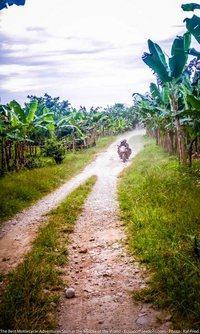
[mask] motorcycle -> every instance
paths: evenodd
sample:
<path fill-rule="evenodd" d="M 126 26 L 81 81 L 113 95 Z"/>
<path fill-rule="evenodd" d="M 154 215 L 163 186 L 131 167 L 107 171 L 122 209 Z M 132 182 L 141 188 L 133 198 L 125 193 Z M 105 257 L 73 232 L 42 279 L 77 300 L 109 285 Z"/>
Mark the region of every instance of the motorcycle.
<path fill-rule="evenodd" d="M 121 160 L 125 163 L 129 158 L 132 152 L 132 150 L 128 147 L 121 145 L 123 146 L 118 146 L 118 154 Z"/>

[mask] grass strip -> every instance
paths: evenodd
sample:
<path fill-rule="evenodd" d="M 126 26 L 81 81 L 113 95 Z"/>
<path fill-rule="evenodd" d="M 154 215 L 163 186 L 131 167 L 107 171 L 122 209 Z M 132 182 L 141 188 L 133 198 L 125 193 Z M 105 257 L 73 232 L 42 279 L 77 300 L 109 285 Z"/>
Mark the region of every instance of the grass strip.
<path fill-rule="evenodd" d="M 118 192 L 121 212 L 121 217 L 127 228 L 130 250 L 136 256 L 149 268 L 150 276 L 149 288 L 138 291 L 134 295 L 135 299 L 151 302 L 161 308 L 165 307 L 170 309 L 173 316 L 174 326 L 178 328 L 198 328 L 200 324 L 200 262 L 195 244 L 195 239 L 200 237 L 199 221 L 200 213 L 200 198 L 199 179 L 200 161 L 194 161 L 192 168 L 180 166 L 176 158 L 167 154 L 153 143 L 151 141 L 134 160 L 131 166 L 122 174 Z"/>
<path fill-rule="evenodd" d="M 67 154 L 64 162 L 60 165 L 51 164 L 52 165 L 30 170 L 26 170 L 16 173 L 9 173 L 0 178 L 0 222 L 2 222 L 13 216 L 18 212 L 32 204 L 49 192 L 68 180 L 76 174 L 92 160 L 96 154 L 109 145 L 114 139 L 114 137 L 105 137 L 99 139 L 96 146 L 88 149 Z"/>
<path fill-rule="evenodd" d="M 61 267 L 66 264 L 68 253 L 69 235 L 73 230 L 75 222 L 81 212 L 86 198 L 90 192 L 97 178 L 94 176 L 70 194 L 67 198 L 57 209 L 52 211 L 48 216 L 48 221 L 45 226 L 40 228 L 38 235 L 34 243 L 31 251 L 20 265 L 7 276 L 6 288 L 3 293 L 0 306 L 0 328 L 3 329 L 45 330 L 54 329 L 56 326 L 57 305 L 59 300 L 60 290 L 63 286 L 61 275 L 62 272 Z"/>

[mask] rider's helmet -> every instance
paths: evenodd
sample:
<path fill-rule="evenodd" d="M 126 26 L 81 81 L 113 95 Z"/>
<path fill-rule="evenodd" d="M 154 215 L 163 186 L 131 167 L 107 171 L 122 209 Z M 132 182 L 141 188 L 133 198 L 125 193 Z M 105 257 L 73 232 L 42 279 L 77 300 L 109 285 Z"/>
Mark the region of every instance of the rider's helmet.
<path fill-rule="evenodd" d="M 121 140 L 120 145 L 126 145 L 127 141 L 128 140 L 125 139 Z"/>

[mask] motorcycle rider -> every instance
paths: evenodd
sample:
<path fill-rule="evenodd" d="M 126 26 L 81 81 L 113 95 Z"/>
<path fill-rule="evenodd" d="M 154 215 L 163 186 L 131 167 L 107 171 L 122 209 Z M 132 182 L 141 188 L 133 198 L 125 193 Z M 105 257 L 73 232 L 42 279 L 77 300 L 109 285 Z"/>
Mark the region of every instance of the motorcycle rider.
<path fill-rule="evenodd" d="M 123 139 L 118 146 L 118 153 L 121 158 L 120 152 L 121 154 L 120 149 L 121 147 L 125 147 L 126 151 L 126 156 L 128 160 L 130 156 L 132 151 L 126 139 Z"/>

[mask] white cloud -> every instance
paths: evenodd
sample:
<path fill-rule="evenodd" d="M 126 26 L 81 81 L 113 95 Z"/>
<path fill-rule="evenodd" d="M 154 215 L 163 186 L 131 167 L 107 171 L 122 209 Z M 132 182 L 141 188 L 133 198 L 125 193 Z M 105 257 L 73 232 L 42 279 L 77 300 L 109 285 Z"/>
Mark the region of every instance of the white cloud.
<path fill-rule="evenodd" d="M 141 60 L 142 53 L 147 50 L 146 43 L 148 38 L 158 41 L 163 41 L 163 46 L 166 46 L 165 40 L 169 40 L 184 29 L 181 25 L 186 14 L 180 8 L 181 4 L 188 1 L 175 0 L 154 0 L 148 1 L 124 0 L 56 0 L 56 6 L 54 0 L 27 0 L 24 7 L 13 6 L 1 13 L 1 33 L 7 36 L 8 41 L 4 40 L 2 46 L 4 65 L 1 65 L 1 72 L 4 76 L 3 89 L 9 91 L 12 99 L 12 92 L 19 93 L 20 99 L 24 91 L 24 98 L 31 93 L 41 94 L 46 91 L 53 95 L 59 95 L 63 98 L 69 98 L 74 105 L 105 105 L 119 101 L 131 104 L 131 95 L 133 91 L 146 91 L 149 83 L 153 78 L 152 73 Z"/>

